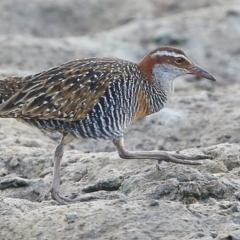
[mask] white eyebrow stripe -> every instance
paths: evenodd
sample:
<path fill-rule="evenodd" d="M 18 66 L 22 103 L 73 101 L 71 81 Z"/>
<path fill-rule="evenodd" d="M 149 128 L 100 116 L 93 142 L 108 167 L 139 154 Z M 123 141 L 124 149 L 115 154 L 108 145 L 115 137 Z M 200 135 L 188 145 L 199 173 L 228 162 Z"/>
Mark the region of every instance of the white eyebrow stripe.
<path fill-rule="evenodd" d="M 162 56 L 166 56 L 177 57 L 175 58 L 181 57 L 188 61 L 190 61 L 186 58 L 187 57 L 181 54 L 178 54 L 174 52 L 164 51 L 158 51 L 153 54 L 151 55 L 153 56 L 157 56 L 155 55 Z"/>

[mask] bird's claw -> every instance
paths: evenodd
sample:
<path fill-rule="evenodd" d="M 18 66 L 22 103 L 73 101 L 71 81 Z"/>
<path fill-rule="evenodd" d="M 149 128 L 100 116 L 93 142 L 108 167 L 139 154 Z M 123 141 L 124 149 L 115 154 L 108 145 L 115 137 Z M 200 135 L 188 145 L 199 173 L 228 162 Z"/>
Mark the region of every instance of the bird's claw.
<path fill-rule="evenodd" d="M 201 163 L 199 162 L 192 162 L 195 161 L 207 159 L 212 159 L 214 158 L 210 155 L 194 155 L 196 156 L 191 155 L 175 154 L 169 154 L 163 159 L 159 159 L 156 165 L 157 170 L 160 170 L 160 165 L 162 162 L 163 161 L 170 162 L 178 164 L 193 165 L 201 165 Z"/>
<path fill-rule="evenodd" d="M 53 190 L 52 189 L 51 194 L 52 199 L 56 201 L 60 204 L 65 205 L 71 203 L 81 202 L 85 202 L 91 200 L 97 199 L 97 197 L 91 196 L 87 195 L 89 196 L 83 196 L 76 198 L 73 199 L 69 198 L 66 197 L 59 194 L 59 192 L 57 192 Z"/>

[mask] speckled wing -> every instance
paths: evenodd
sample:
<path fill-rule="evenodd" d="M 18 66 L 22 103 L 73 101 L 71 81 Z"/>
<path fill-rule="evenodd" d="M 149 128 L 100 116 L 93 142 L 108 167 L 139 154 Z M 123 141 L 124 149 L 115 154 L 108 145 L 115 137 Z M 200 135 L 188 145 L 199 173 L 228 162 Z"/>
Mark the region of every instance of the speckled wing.
<path fill-rule="evenodd" d="M 1 80 L 0 81 L 0 104 L 3 103 L 17 92 L 21 89 L 24 84 L 22 77 L 7 77 Z"/>
<path fill-rule="evenodd" d="M 4 103 L 0 105 L 0 115 L 9 117 L 31 119 L 29 118 L 48 119 L 71 121 L 80 120 L 85 118 L 87 114 L 98 101 L 108 87 L 113 77 L 117 75 L 115 79 L 119 77 L 119 73 L 112 71 L 114 63 L 117 59 L 102 59 L 92 58 L 90 59 L 85 59 L 72 61 L 49 70 L 25 79 L 26 82 L 21 89 Z"/>

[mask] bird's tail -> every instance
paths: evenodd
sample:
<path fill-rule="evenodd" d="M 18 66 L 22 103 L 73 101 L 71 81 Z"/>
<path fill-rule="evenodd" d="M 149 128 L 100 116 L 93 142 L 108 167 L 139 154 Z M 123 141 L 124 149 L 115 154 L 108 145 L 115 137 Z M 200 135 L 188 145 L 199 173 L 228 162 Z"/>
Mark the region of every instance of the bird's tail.
<path fill-rule="evenodd" d="M 21 89 L 24 84 L 25 81 L 24 80 L 22 77 L 7 77 L 0 80 L 0 104 L 4 103 L 6 101 L 17 92 Z"/>

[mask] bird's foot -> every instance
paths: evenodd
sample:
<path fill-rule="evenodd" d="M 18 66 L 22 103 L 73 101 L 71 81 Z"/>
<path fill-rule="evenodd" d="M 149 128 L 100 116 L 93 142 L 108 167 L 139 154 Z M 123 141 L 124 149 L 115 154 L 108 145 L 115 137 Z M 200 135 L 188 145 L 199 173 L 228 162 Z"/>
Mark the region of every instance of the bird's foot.
<path fill-rule="evenodd" d="M 43 195 L 38 197 L 37 201 L 43 201 L 46 197 L 47 195 L 51 194 L 51 198 L 59 203 L 59 204 L 64 205 L 71 203 L 82 202 L 88 201 L 91 200 L 97 199 L 97 197 L 91 196 L 88 195 L 75 198 L 70 198 L 60 195 L 59 192 L 52 188 L 51 188 Z"/>
<path fill-rule="evenodd" d="M 170 153 L 167 153 L 165 157 L 164 155 L 164 158 L 159 160 L 158 161 L 156 165 L 157 170 L 159 170 L 161 169 L 160 165 L 162 162 L 163 161 L 170 162 L 178 164 L 193 165 L 201 165 L 201 163 L 199 162 L 192 162 L 195 161 L 207 159 L 212 159 L 212 156 L 208 155 L 187 155 L 175 153 L 174 154 Z"/>
<path fill-rule="evenodd" d="M 71 203 L 81 202 L 85 202 L 90 200 L 97 199 L 96 197 L 92 196 L 83 196 L 76 198 L 73 199 L 60 195 L 59 192 L 53 190 L 49 191 L 51 192 L 51 196 L 53 200 L 57 201 L 58 203 L 63 205 Z"/>

